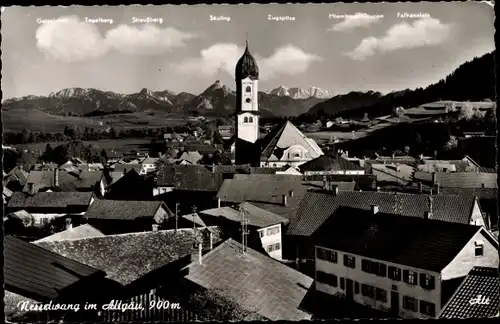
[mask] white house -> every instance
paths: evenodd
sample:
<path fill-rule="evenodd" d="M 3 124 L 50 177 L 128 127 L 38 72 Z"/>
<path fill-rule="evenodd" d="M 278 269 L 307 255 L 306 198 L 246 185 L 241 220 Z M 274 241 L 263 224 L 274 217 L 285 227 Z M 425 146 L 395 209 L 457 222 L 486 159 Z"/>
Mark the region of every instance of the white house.
<path fill-rule="evenodd" d="M 141 171 L 143 170 L 146 174 L 156 170 L 156 163 L 158 159 L 156 158 L 147 157 L 147 158 L 142 161 L 142 167 Z"/>
<path fill-rule="evenodd" d="M 446 293 L 450 280 L 466 276 L 474 266 L 498 267 L 498 241 L 482 227 L 478 226 L 444 222 L 413 217 L 378 213 L 375 207 L 371 211 L 359 211 L 346 209 L 346 217 L 336 217 L 322 227 L 316 236 L 315 257 L 316 289 L 327 294 L 344 296 L 357 303 L 377 309 L 391 312 L 403 318 L 436 318 L 449 297 Z"/>
<path fill-rule="evenodd" d="M 288 219 L 246 202 L 245 202 L 236 207 L 222 207 L 205 210 L 199 213 L 209 217 L 208 219 L 209 223 L 216 223 L 219 227 L 224 228 L 228 232 L 240 233 L 242 226 L 242 222 L 245 221 L 247 225 L 247 231 L 250 236 L 248 239 L 250 243 L 255 237 L 259 237 L 259 244 L 268 254 L 271 257 L 278 260 L 282 260 L 282 238 L 283 226 L 288 223 Z M 224 224 L 224 221 L 230 221 L 230 223 Z"/>

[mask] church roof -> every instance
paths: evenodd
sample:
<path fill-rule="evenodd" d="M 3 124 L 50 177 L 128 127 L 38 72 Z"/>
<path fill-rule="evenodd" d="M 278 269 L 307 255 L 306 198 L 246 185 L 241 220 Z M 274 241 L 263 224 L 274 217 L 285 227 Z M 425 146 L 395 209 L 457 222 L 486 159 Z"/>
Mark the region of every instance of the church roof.
<path fill-rule="evenodd" d="M 314 159 L 324 154 L 317 144 L 313 140 L 308 138 L 289 121 L 287 121 L 280 125 L 276 126 L 262 141 L 262 148 L 261 155 L 263 159 L 277 160 L 279 155 L 278 151 L 282 151 L 294 145 L 299 145 L 305 148 L 308 152 L 311 158 Z"/>
<path fill-rule="evenodd" d="M 236 64 L 235 73 L 236 80 L 241 80 L 249 77 L 252 79 L 259 79 L 259 71 L 258 66 L 255 59 L 251 54 L 248 48 L 248 43 L 247 41 L 245 51 L 243 55 Z"/>

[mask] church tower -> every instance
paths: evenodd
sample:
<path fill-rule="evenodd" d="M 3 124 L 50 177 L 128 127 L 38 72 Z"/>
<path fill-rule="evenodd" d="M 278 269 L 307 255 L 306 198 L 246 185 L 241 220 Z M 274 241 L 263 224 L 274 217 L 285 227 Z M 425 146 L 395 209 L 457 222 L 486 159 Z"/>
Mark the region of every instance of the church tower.
<path fill-rule="evenodd" d="M 236 128 L 236 164 L 241 164 L 250 163 L 255 157 L 248 156 L 256 148 L 251 148 L 251 144 L 255 144 L 259 137 L 259 121 L 258 98 L 258 86 L 259 70 L 256 61 L 250 53 L 247 40 L 245 51 L 243 55 L 237 63 L 235 71 L 236 91 L 236 118 L 235 122 Z"/>

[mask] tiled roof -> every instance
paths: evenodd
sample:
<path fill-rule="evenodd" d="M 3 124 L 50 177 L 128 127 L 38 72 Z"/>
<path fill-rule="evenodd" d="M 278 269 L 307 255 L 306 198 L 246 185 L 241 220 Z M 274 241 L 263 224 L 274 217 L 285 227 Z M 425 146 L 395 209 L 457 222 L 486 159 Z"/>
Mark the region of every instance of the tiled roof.
<path fill-rule="evenodd" d="M 275 154 L 279 154 L 277 153 L 294 145 L 300 145 L 308 151 L 309 157 L 313 159 L 318 157 L 323 154 L 317 145 L 312 145 L 308 138 L 301 133 L 291 122 L 287 121 L 280 125 L 278 125 L 268 134 L 264 137 L 260 143 L 262 148 L 261 157 L 265 160 L 278 160 L 278 158 Z"/>
<path fill-rule="evenodd" d="M 407 182 L 413 180 L 413 174 L 414 170 L 411 166 L 404 164 L 395 165 L 381 164 L 372 164 L 372 173 L 377 176 L 377 181 L 382 182 Z"/>
<path fill-rule="evenodd" d="M 61 241 L 66 240 L 79 239 L 93 237 L 100 237 L 105 236 L 104 234 L 95 228 L 88 224 L 84 224 L 70 229 L 65 230 L 43 238 L 39 240 L 32 242 L 33 243 L 52 241 Z"/>
<path fill-rule="evenodd" d="M 499 298 L 500 294 L 499 277 L 500 274 L 498 268 L 474 267 L 466 277 L 464 281 L 444 307 L 440 314 L 439 318 L 485 318 L 498 316 L 499 310 Z M 478 295 L 488 299 L 489 303 L 477 304 L 471 305 L 471 300 L 478 298 Z"/>
<path fill-rule="evenodd" d="M 88 206 L 94 193 L 90 192 L 40 192 L 30 195 L 23 192 L 14 192 L 8 204 L 9 209 L 10 208 L 51 207 L 64 208 L 71 206 Z"/>
<path fill-rule="evenodd" d="M 249 203 L 245 202 L 240 204 L 237 208 L 229 207 L 225 207 L 209 209 L 201 211 L 200 213 L 216 217 L 222 217 L 235 222 L 240 222 L 242 218 L 241 209 L 245 209 L 245 218 L 248 222 L 249 225 L 258 227 L 262 228 L 281 223 L 286 224 L 288 223 L 288 219 L 268 211 L 262 208 L 257 207 Z"/>
<path fill-rule="evenodd" d="M 28 176 L 28 172 L 27 172 L 23 170 L 19 167 L 14 167 L 12 170 L 7 173 L 4 177 L 4 179 L 9 181 L 18 180 L 20 183 L 23 187 L 26 182 Z"/>
<path fill-rule="evenodd" d="M 498 189 L 494 188 L 440 188 L 440 194 L 457 195 L 470 195 L 478 197 L 478 199 L 495 199 L 495 201 L 498 197 Z"/>
<path fill-rule="evenodd" d="M 231 239 L 229 239 L 204 256 L 201 264 L 194 262 L 189 265 L 189 273 L 185 278 L 207 289 L 216 287 L 225 297 L 230 298 L 245 309 L 256 312 L 270 320 L 308 320 L 312 316 L 298 308 L 313 282 L 313 279 L 267 256 L 249 248 L 244 255 L 241 251 L 242 245 Z"/>
<path fill-rule="evenodd" d="M 341 206 L 313 235 L 313 239 L 317 245 L 331 248 L 336 250 L 416 268 L 437 272 L 441 272 L 457 255 L 481 228 L 477 226 L 439 221 L 430 219 L 424 219 L 413 217 L 407 217 L 381 212 L 374 214 L 370 211 Z"/>
<path fill-rule="evenodd" d="M 33 168 L 33 170 L 39 171 L 42 170 L 53 170 L 58 168 L 58 164 L 54 163 L 48 163 L 44 164 L 35 164 Z"/>
<path fill-rule="evenodd" d="M 114 172 L 128 172 L 126 171 L 134 170 L 139 173 L 142 169 L 142 164 L 136 163 L 129 163 L 127 164 L 116 164 L 114 167 Z"/>
<path fill-rule="evenodd" d="M 379 206 L 379 211 L 383 213 L 394 213 L 405 216 L 409 216 L 423 218 L 425 213 L 430 211 L 429 204 L 429 195 L 419 194 L 407 194 L 387 192 L 351 191 L 339 191 L 336 195 L 332 192 L 318 191 L 309 190 L 305 195 L 300 203 L 296 216 L 292 219 L 286 235 L 298 235 L 309 236 L 341 206 L 369 210 L 373 204 Z M 475 200 L 474 196 L 441 195 L 433 196 L 433 212 L 432 219 L 465 224 L 469 224 Z"/>
<path fill-rule="evenodd" d="M 25 227 L 33 226 L 35 222 L 35 218 L 31 214 L 24 210 L 18 210 L 18 211 L 7 214 L 7 218 L 16 218 L 22 221 Z"/>
<path fill-rule="evenodd" d="M 349 182 L 353 181 L 356 182 L 358 188 L 362 190 L 376 190 L 376 183 L 377 179 L 376 175 L 371 174 L 357 175 L 353 175 L 335 174 L 333 175 L 303 175 L 302 178 L 307 181 L 322 181 L 326 177 L 326 181 L 337 182 Z"/>
<path fill-rule="evenodd" d="M 105 219 L 128 220 L 132 220 L 137 218 L 152 217 L 162 205 L 168 212 L 168 208 L 160 201 L 140 201 L 118 200 L 114 200 L 96 199 L 90 206 L 85 214 L 85 218 L 92 219 Z"/>
<path fill-rule="evenodd" d="M 77 282 L 82 278 L 93 275 L 106 275 L 103 272 L 81 263 L 66 258 L 50 251 L 9 235 L 4 238 L 4 272 L 5 288 L 10 291 L 39 301 L 47 301 L 58 297 L 58 290 L 61 290 Z"/>
<path fill-rule="evenodd" d="M 89 189 L 94 188 L 103 177 L 103 171 L 92 171 L 70 172 L 58 170 L 59 184 L 57 188 L 60 191 L 77 191 L 83 189 Z M 23 189 L 24 193 L 28 191 L 28 184 L 32 183 L 34 186 L 35 192 L 42 189 L 55 189 L 55 171 L 30 171 L 26 184 Z"/>
<path fill-rule="evenodd" d="M 498 172 L 494 169 L 496 168 L 480 167 L 479 167 L 478 171 L 481 173 L 496 173 Z"/>
<path fill-rule="evenodd" d="M 187 152 L 184 152 L 179 159 L 182 160 L 184 160 L 192 164 L 197 164 L 203 157 L 201 154 L 195 151 L 191 151 Z"/>
<path fill-rule="evenodd" d="M 200 165 L 165 165 L 159 173 L 157 184 L 159 186 L 165 186 L 174 187 L 179 190 L 206 191 L 218 191 L 223 183 L 223 177 L 222 173 L 215 173 L 209 170 L 206 166 Z"/>
<path fill-rule="evenodd" d="M 189 229 L 180 229 L 176 230 L 157 231 L 123 234 L 53 242 L 38 242 L 37 245 L 68 258 L 107 272 L 107 277 L 125 285 L 130 283 L 150 272 L 190 254 L 194 251 L 193 244 L 199 239 L 206 239 L 206 231 Z M 220 241 L 220 230 L 216 227 L 209 228 L 213 234 L 214 244 Z"/>
<path fill-rule="evenodd" d="M 11 190 L 4 186 L 3 189 L 3 196 L 7 198 L 10 198 L 12 196 L 13 192 Z"/>
<path fill-rule="evenodd" d="M 497 179 L 497 173 L 465 172 L 435 172 L 436 179 L 436 183 L 442 187 L 455 188 L 483 188 L 498 188 Z M 432 174 L 425 172 L 415 172 L 414 179 L 415 181 L 432 182 Z"/>
<path fill-rule="evenodd" d="M 300 170 L 303 172 L 312 171 L 336 171 L 345 170 L 354 171 L 363 170 L 365 169 L 356 164 L 341 157 L 337 157 L 330 155 L 323 155 L 305 163 L 300 166 Z"/>

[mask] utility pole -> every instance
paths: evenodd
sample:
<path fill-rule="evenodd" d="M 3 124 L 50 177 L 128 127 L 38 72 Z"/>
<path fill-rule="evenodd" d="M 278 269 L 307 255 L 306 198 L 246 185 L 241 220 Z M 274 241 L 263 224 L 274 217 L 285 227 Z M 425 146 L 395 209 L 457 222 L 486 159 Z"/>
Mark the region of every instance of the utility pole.
<path fill-rule="evenodd" d="M 247 250 L 247 237 L 248 233 L 249 233 L 247 229 L 248 221 L 245 217 L 245 212 L 244 208 L 241 208 L 240 213 L 241 211 L 241 216 L 242 236 L 242 253 L 245 254 Z"/>
<path fill-rule="evenodd" d="M 197 209 L 197 208 L 194 204 L 192 207 L 192 216 L 193 226 L 193 230 L 197 229 L 196 228 L 195 217 Z"/>
<path fill-rule="evenodd" d="M 177 233 L 178 225 L 178 211 L 180 204 L 181 203 L 176 202 L 175 209 L 175 230 Z"/>

